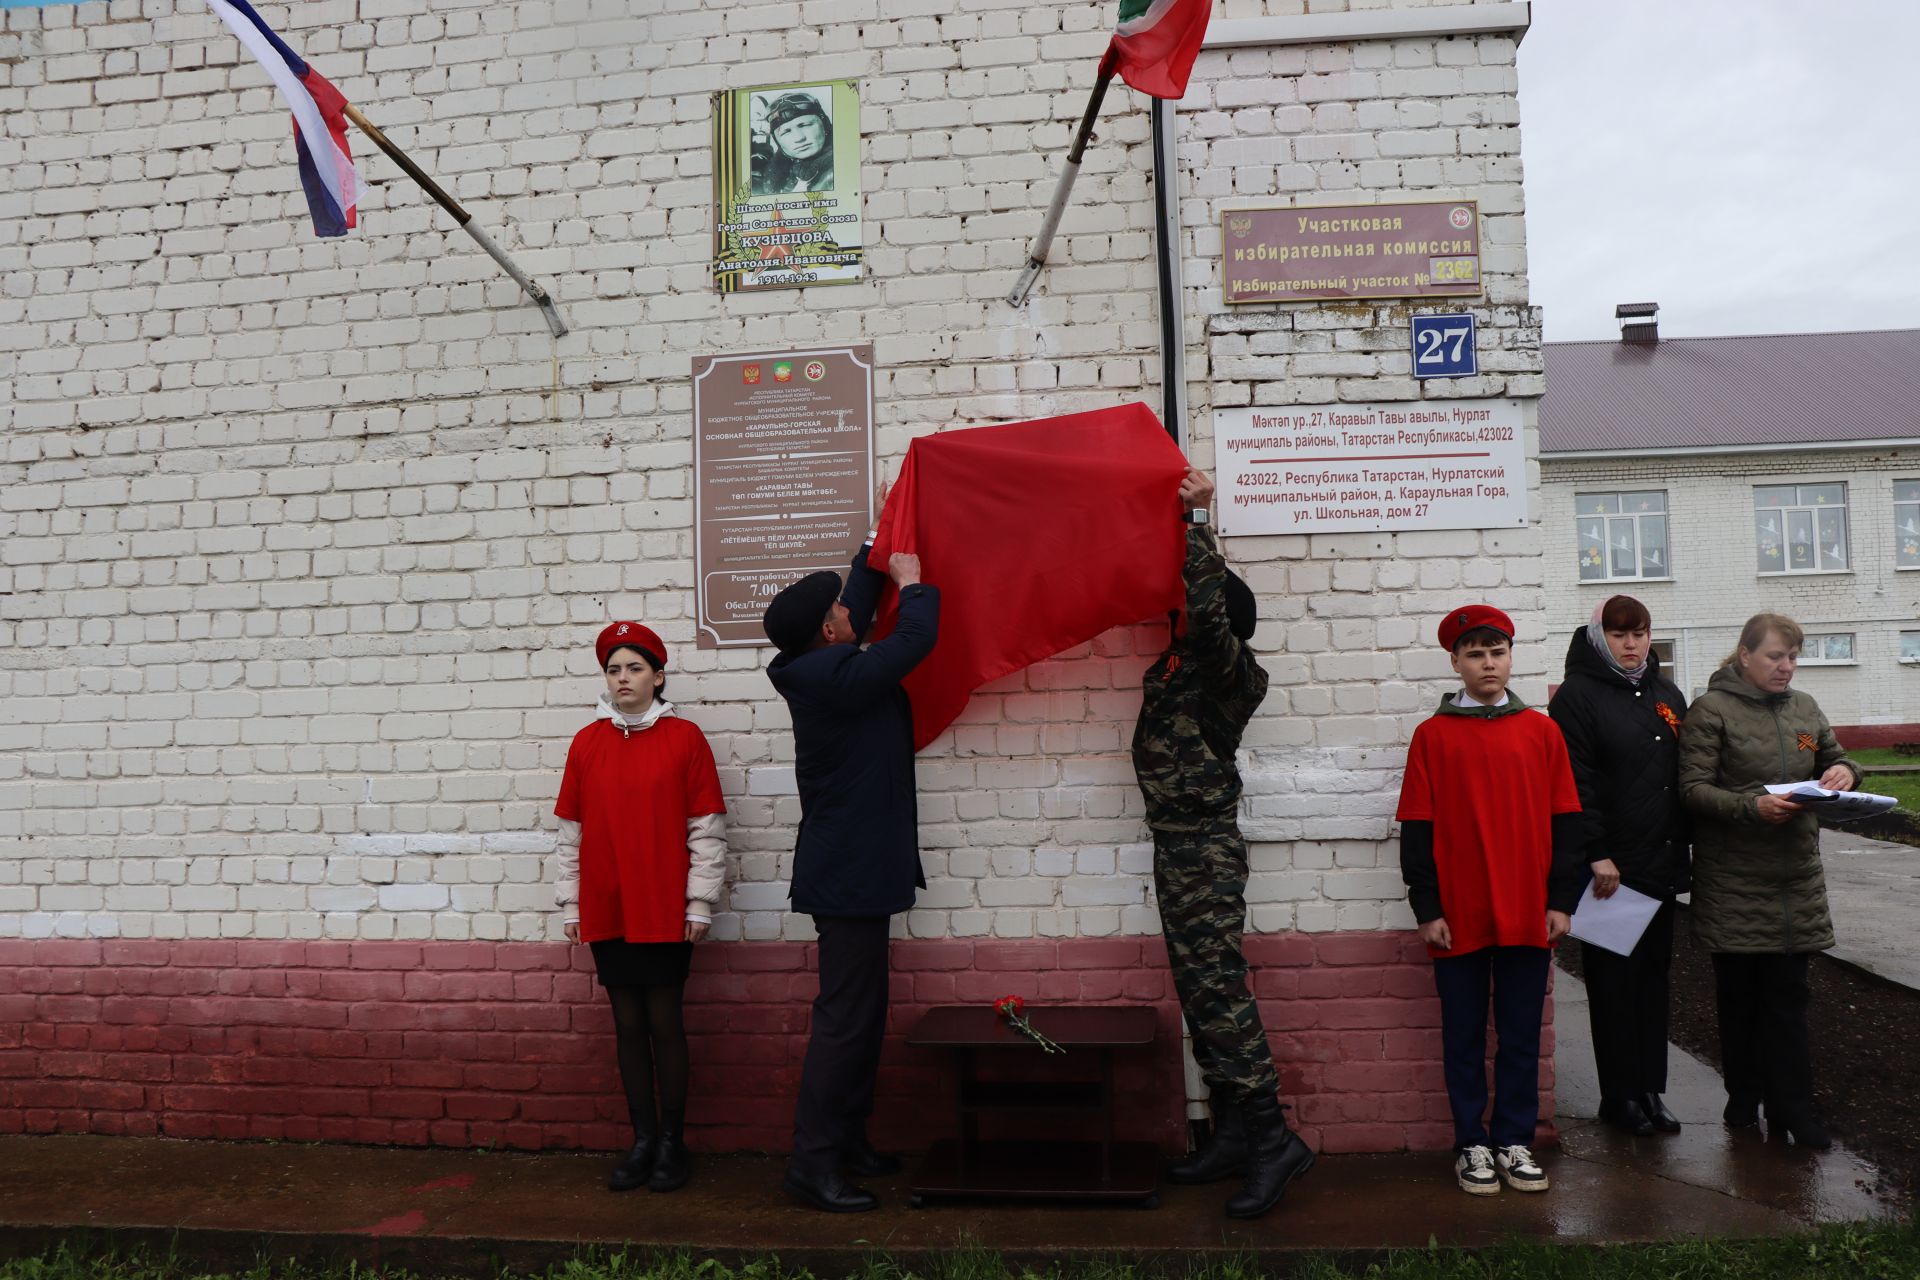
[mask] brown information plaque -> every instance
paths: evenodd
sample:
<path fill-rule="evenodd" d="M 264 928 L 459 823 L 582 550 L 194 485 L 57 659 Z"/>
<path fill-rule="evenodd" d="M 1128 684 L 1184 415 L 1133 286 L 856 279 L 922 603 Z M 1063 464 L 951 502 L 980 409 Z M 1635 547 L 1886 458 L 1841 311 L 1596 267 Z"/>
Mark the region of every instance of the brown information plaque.
<path fill-rule="evenodd" d="M 1476 201 L 1463 199 L 1362 205 L 1234 208 L 1223 212 L 1223 297 L 1228 304 L 1401 297 L 1478 297 L 1483 291 L 1480 250 L 1480 222 Z"/>
<path fill-rule="evenodd" d="M 848 560 L 871 525 L 873 392 L 871 345 L 788 352 L 695 357 L 692 364 L 698 645 L 702 649 L 767 644 L 760 620 L 767 604 L 781 588 L 818 569 L 845 572 Z"/>

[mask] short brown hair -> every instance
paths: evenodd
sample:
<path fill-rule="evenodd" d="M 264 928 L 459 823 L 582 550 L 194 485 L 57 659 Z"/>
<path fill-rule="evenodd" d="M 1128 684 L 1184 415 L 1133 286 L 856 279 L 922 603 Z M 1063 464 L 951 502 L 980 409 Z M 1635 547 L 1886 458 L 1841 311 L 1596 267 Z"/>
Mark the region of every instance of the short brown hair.
<path fill-rule="evenodd" d="M 1751 616 L 1744 625 L 1735 649 L 1721 662 L 1720 667 L 1730 667 L 1737 663 L 1740 653 L 1756 651 L 1769 634 L 1777 634 L 1791 649 L 1799 650 L 1804 644 L 1804 632 L 1798 623 L 1782 614 L 1763 612 Z"/>
<path fill-rule="evenodd" d="M 1651 615 L 1644 604 L 1633 597 L 1622 594 L 1611 597 L 1603 605 L 1600 617 L 1602 629 L 1608 631 L 1651 631 Z"/>
<path fill-rule="evenodd" d="M 1497 646 L 1511 647 L 1513 642 L 1509 636 L 1493 627 L 1481 627 L 1469 630 L 1456 638 L 1451 652 L 1457 655 L 1464 649 L 1476 646 L 1490 648 Z"/>

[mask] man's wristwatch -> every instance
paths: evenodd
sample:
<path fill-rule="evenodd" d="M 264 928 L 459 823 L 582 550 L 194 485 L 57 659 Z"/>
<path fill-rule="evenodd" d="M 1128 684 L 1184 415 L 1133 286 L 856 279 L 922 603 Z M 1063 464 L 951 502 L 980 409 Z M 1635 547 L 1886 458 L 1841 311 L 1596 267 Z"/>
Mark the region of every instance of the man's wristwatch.
<path fill-rule="evenodd" d="M 1210 514 L 1207 508 L 1201 507 L 1187 512 L 1183 517 L 1184 522 L 1198 526 L 1205 526 L 1210 524 Z"/>

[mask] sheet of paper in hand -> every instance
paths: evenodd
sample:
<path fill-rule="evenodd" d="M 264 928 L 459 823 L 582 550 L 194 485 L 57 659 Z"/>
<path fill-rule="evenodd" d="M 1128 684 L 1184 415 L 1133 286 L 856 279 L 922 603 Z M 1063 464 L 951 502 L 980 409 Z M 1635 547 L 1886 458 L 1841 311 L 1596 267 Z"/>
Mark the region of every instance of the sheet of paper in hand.
<path fill-rule="evenodd" d="M 1660 900 L 1621 885 L 1608 898 L 1597 898 L 1590 882 L 1571 918 L 1570 934 L 1574 937 L 1620 955 L 1630 955 L 1662 904 Z"/>
<path fill-rule="evenodd" d="M 1821 823 L 1835 823 L 1853 821 L 1887 811 L 1898 804 L 1897 798 L 1871 793 L 1827 790 L 1809 782 L 1780 784 L 1769 784 L 1766 789 L 1771 794 L 1781 796 L 1813 809 Z"/>

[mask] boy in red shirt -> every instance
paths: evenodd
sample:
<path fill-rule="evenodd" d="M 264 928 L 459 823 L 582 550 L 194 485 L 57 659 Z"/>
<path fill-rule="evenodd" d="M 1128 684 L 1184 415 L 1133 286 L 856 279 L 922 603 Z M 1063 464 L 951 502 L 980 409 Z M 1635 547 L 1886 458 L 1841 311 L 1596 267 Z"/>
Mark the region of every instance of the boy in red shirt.
<path fill-rule="evenodd" d="M 1550 1181 L 1529 1150 L 1538 1122 L 1538 1055 L 1552 944 L 1566 933 L 1582 888 L 1575 825 L 1580 803 L 1559 726 L 1510 694 L 1513 624 L 1503 612 L 1485 604 L 1450 611 L 1438 630 L 1464 688 L 1445 697 L 1435 715 L 1418 726 L 1410 746 L 1399 806 L 1402 872 L 1422 938 L 1433 958 L 1436 988 L 1441 1002 L 1444 1073 L 1454 1120 L 1457 1180 L 1472 1195 L 1496 1194 L 1503 1183 L 1517 1191 L 1546 1191 Z M 1485 1047 L 1490 992 L 1498 1040 L 1492 1119 L 1484 1121 L 1488 1098 Z"/>

